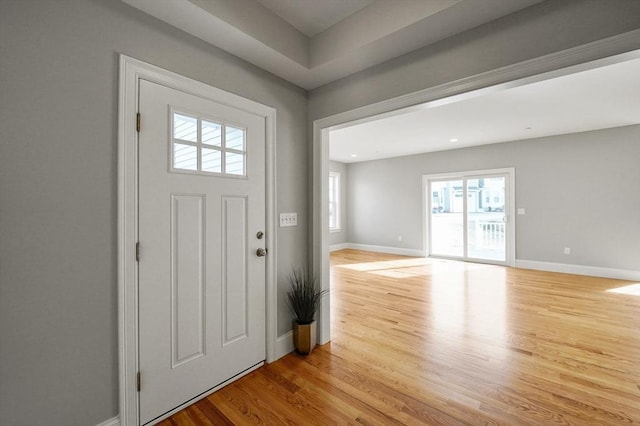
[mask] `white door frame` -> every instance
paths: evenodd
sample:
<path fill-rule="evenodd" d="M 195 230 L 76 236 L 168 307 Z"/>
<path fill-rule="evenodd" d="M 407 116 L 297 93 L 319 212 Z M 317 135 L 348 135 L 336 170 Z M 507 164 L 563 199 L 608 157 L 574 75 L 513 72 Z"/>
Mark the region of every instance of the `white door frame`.
<path fill-rule="evenodd" d="M 330 290 L 328 210 L 329 143 L 329 131 L 362 122 L 366 122 L 409 111 L 413 108 L 422 108 L 426 105 L 434 106 L 445 99 L 449 101 L 474 96 L 481 92 L 489 93 L 523 85 L 640 57 L 637 41 L 640 34 L 640 30 L 634 30 L 629 32 L 515 64 L 412 93 L 315 120 L 313 124 L 313 198 L 312 266 L 323 290 Z M 318 343 L 323 344 L 330 341 L 330 298 L 327 294 L 322 301 L 318 321 Z"/>
<path fill-rule="evenodd" d="M 506 243 L 505 252 L 506 258 L 505 262 L 499 262 L 488 260 L 473 259 L 473 261 L 503 265 L 514 267 L 515 265 L 516 253 L 515 248 L 516 244 L 515 209 L 515 170 L 512 166 L 508 168 L 443 173 L 428 175 L 423 175 L 422 180 L 423 210 L 422 217 L 425 222 L 423 237 L 424 257 L 430 257 L 430 247 L 429 243 L 430 239 L 431 225 L 428 215 L 430 216 L 432 198 L 429 189 L 429 185 L 431 181 L 472 178 L 493 175 L 506 175 L 505 188 L 505 197 L 509 200 L 505 205 L 504 212 L 508 237 L 505 242 Z M 467 198 L 464 196 L 465 212 L 466 210 Z M 465 242 L 466 240 L 466 223 L 463 228 L 465 231 Z"/>
<path fill-rule="evenodd" d="M 266 362 L 276 360 L 277 316 L 276 277 L 276 184 L 275 173 L 276 109 L 129 57 L 120 54 L 118 138 L 118 281 L 119 380 L 120 422 L 122 426 L 137 425 L 139 417 L 138 406 L 139 395 L 136 389 L 136 378 L 138 370 L 138 268 L 136 260 L 136 246 L 138 231 L 138 134 L 136 130 L 136 118 L 139 102 L 139 80 L 146 80 L 257 115 L 265 118 L 266 204 L 266 216 L 265 243 L 270 252 L 266 258 Z"/>

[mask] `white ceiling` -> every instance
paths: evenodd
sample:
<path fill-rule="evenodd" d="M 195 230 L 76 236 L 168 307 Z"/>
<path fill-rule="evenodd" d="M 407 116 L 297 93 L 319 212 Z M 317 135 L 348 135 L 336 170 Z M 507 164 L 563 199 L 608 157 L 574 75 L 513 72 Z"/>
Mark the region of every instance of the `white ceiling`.
<path fill-rule="evenodd" d="M 308 90 L 315 88 L 504 16 L 530 6 L 543 0 L 160 0 L 121 0 L 128 4 Z"/>
<path fill-rule="evenodd" d="M 476 97 L 473 93 L 461 100 L 439 101 L 419 107 L 411 107 L 407 113 L 395 113 L 387 117 L 330 131 L 330 159 L 348 163 L 487 144 L 578 132 L 636 124 L 640 124 L 640 58 L 628 61 L 511 88 L 479 92 Z"/>
<path fill-rule="evenodd" d="M 350 15 L 372 4 L 376 0 L 256 0 L 261 4 L 275 13 L 307 36 L 312 37 L 341 21 Z"/>

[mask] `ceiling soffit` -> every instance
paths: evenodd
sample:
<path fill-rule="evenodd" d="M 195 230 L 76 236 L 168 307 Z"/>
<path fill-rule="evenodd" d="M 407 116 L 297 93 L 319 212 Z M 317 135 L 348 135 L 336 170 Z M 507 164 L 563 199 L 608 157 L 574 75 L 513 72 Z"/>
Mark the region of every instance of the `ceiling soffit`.
<path fill-rule="evenodd" d="M 274 12 L 288 22 L 307 36 L 312 37 L 320 33 L 350 15 L 374 3 L 377 0 L 264 0 L 257 0 L 261 4 Z"/>
<path fill-rule="evenodd" d="M 273 11 L 255 0 L 121 0 L 128 4 L 308 90 L 312 89 L 472 28 L 537 3 L 542 0 L 412 0 L 376 1 L 352 14 L 312 37 L 307 36 Z"/>

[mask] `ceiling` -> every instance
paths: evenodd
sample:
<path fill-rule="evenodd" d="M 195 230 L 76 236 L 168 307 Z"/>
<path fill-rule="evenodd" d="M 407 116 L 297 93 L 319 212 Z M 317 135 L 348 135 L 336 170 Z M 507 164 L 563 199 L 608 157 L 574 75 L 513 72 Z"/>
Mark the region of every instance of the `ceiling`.
<path fill-rule="evenodd" d="M 372 4 L 376 0 L 266 0 L 256 0 L 261 4 L 272 11 L 308 37 L 312 37 L 318 34 L 346 18 L 350 15 Z"/>
<path fill-rule="evenodd" d="M 489 22 L 537 3 L 543 0 L 161 0 L 121 0 L 128 4 L 308 90 L 315 88 Z"/>
<path fill-rule="evenodd" d="M 442 100 L 409 109 L 405 112 L 399 111 L 380 119 L 373 117 L 366 122 L 330 131 L 330 158 L 335 161 L 349 163 L 494 143 L 527 139 L 636 124 L 640 124 L 640 58 L 627 61 L 506 89 L 484 90 L 451 100 Z"/>

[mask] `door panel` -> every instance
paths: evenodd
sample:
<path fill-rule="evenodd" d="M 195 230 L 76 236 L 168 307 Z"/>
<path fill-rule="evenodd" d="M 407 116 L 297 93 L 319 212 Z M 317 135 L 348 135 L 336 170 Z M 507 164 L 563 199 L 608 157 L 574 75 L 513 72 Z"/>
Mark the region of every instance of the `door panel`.
<path fill-rule="evenodd" d="M 206 200 L 204 194 L 184 195 L 177 195 L 171 194 L 171 265 L 172 269 L 171 284 L 171 326 L 172 364 L 173 368 L 204 355 L 204 304 L 205 284 L 204 277 L 205 264 L 204 251 L 204 222 L 205 216 L 204 207 Z"/>
<path fill-rule="evenodd" d="M 223 201 L 223 234 L 223 298 L 224 346 L 247 336 L 247 262 L 246 233 L 247 203 L 244 197 L 232 197 L 224 196 Z"/>
<path fill-rule="evenodd" d="M 255 238 L 256 232 L 265 230 L 265 129 L 264 118 L 150 82 L 140 81 L 140 108 L 142 127 L 139 136 L 139 239 L 141 247 L 139 269 L 139 361 L 141 376 L 140 423 L 145 424 L 260 362 L 265 359 L 265 259 L 255 255 L 262 242 Z"/>

